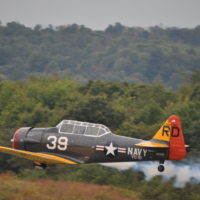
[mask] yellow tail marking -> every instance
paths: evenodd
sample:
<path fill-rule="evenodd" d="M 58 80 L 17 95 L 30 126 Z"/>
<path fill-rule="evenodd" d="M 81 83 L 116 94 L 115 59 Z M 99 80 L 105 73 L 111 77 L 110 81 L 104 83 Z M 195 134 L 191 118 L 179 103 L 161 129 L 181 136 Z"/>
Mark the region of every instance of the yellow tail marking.
<path fill-rule="evenodd" d="M 166 120 L 166 121 L 163 125 L 154 136 L 153 139 L 165 141 L 169 142 L 170 138 L 171 128 L 171 123 Z"/>

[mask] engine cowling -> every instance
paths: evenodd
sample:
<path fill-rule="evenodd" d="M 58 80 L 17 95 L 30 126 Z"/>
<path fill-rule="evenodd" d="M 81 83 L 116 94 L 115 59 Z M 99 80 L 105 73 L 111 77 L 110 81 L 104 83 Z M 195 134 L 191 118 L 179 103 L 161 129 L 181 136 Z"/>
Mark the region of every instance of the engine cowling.
<path fill-rule="evenodd" d="M 22 127 L 24 128 L 19 128 L 15 133 L 13 137 L 13 148 L 17 149 L 24 150 L 24 140 L 28 132 L 31 128 L 32 127 Z"/>
<path fill-rule="evenodd" d="M 43 128 L 38 128 L 26 127 L 22 127 L 24 128 L 19 128 L 15 133 L 13 139 L 13 148 L 21 150 L 38 151 L 40 146 L 42 134 L 44 130 Z"/>

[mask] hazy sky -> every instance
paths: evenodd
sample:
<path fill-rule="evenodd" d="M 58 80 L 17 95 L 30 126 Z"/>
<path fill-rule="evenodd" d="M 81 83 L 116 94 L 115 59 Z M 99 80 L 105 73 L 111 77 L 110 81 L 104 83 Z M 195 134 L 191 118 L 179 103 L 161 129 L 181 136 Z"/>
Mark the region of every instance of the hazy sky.
<path fill-rule="evenodd" d="M 194 27 L 200 24 L 200 0 L 0 0 L 0 21 L 4 24 L 11 21 L 16 21 L 28 26 L 32 27 L 37 24 L 40 24 L 46 26 L 50 24 L 54 26 L 71 24 L 75 23 L 83 25 L 96 30 L 101 30 L 106 28 L 109 24 L 113 24 L 119 22 L 127 26 L 134 26 L 147 27 L 162 24 L 166 27 L 172 26 L 185 27 Z"/>

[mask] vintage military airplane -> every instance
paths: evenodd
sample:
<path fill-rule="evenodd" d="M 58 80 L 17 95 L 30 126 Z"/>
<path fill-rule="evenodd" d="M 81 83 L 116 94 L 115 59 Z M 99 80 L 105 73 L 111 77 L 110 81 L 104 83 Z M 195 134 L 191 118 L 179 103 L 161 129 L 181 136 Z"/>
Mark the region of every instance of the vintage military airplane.
<path fill-rule="evenodd" d="M 47 164 L 70 164 L 93 163 L 139 161 L 159 161 L 160 163 L 157 169 L 161 172 L 165 170 L 163 165 L 165 160 L 178 160 L 184 158 L 186 155 L 187 145 L 185 145 L 181 124 L 179 117 L 175 115 L 171 115 L 151 140 L 144 140 L 127 137 L 114 134 L 105 125 L 69 120 L 62 120 L 56 127 L 48 128 L 39 128 L 27 127 L 21 128 L 16 131 L 12 140 L 13 142 L 13 148 L 11 148 L 0 146 L 0 151 L 3 152 L 16 155 L 33 161 L 35 167 L 45 168 Z"/>

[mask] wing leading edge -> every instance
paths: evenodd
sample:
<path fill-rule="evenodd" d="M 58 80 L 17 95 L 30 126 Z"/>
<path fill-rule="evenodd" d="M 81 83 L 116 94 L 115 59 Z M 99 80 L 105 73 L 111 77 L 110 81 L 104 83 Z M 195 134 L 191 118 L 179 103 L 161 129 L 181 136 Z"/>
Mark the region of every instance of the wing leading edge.
<path fill-rule="evenodd" d="M 11 148 L 0 146 L 0 152 L 2 152 L 14 155 L 31 160 L 35 162 L 47 164 L 69 164 L 73 165 L 78 163 L 69 159 L 64 158 L 54 155 L 43 153 L 33 152 L 21 150 L 16 150 L 18 149 Z"/>

